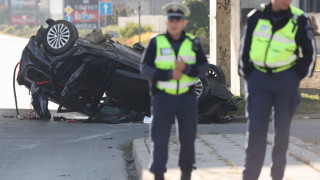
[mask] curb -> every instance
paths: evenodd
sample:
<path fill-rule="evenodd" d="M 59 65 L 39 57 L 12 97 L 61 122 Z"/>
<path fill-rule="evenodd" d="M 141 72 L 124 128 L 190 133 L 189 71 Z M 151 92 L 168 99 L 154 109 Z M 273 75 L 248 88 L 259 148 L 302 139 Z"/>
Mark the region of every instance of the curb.
<path fill-rule="evenodd" d="M 144 139 L 135 139 L 133 142 L 132 153 L 134 160 L 134 164 L 136 168 L 138 178 L 141 180 L 143 176 L 143 164 L 144 164 L 148 163 L 150 152 L 149 154 L 147 146 L 145 142 L 147 138 L 142 138 Z M 148 157 L 140 156 L 142 155 L 148 155 Z"/>

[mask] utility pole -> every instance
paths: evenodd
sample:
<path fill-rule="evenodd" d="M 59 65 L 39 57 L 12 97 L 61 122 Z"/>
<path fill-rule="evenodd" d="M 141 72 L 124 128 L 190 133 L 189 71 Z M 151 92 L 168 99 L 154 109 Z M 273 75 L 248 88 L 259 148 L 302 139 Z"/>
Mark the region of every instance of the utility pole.
<path fill-rule="evenodd" d="M 141 1 L 139 0 L 138 13 L 139 13 L 138 17 L 139 15 L 138 25 L 139 23 L 139 42 L 141 45 Z"/>
<path fill-rule="evenodd" d="M 11 25 L 11 18 L 12 14 L 11 5 L 11 0 L 8 0 L 8 25 Z"/>
<path fill-rule="evenodd" d="M 100 0 L 98 2 L 98 29 L 100 29 L 100 22 L 101 24 L 100 20 L 101 22 L 100 17 Z"/>

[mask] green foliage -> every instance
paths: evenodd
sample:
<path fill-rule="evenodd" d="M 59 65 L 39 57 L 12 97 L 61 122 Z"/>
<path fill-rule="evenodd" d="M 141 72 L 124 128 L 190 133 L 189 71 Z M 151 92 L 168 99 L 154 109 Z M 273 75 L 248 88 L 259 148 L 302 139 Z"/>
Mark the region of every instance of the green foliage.
<path fill-rule="evenodd" d="M 185 5 L 189 8 L 191 12 L 190 16 L 186 18 L 188 22 L 187 26 L 185 30 L 190 33 L 195 35 L 200 38 L 201 45 L 207 55 L 209 52 L 209 37 L 208 39 L 209 33 L 209 0 L 186 0 L 184 4 Z"/>
<path fill-rule="evenodd" d="M 207 37 L 200 37 L 199 40 L 200 38 L 200 43 L 202 47 L 203 51 L 204 49 L 205 54 L 209 54 L 210 50 L 210 45 L 209 38 Z"/>
<path fill-rule="evenodd" d="M 31 27 L 27 25 L 23 26 L 14 26 L 4 25 L 0 25 L 0 33 L 5 34 L 16 36 L 22 37 L 29 38 L 34 35 L 35 35 L 38 29 L 38 27 L 34 27 L 32 29 Z"/>
<path fill-rule="evenodd" d="M 191 12 L 190 16 L 187 17 L 188 25 L 187 23 L 186 31 L 199 37 L 208 37 L 209 33 L 209 0 L 186 0 L 186 2 L 184 4 L 189 8 Z"/>
<path fill-rule="evenodd" d="M 8 25 L 6 24 L 0 24 L 0 32 L 4 30 L 4 29 L 8 27 Z"/>
<path fill-rule="evenodd" d="M 139 29 L 138 24 L 134 23 L 135 22 L 131 22 L 129 23 L 124 27 L 119 29 L 119 34 L 120 36 L 125 38 L 129 38 L 139 33 Z M 141 28 L 141 33 L 148 32 L 153 32 L 153 27 L 149 25 L 142 25 Z"/>
<path fill-rule="evenodd" d="M 300 104 L 297 110 L 297 114 L 303 114 L 316 113 L 320 111 L 320 95 L 318 94 L 313 94 L 301 93 L 301 99 Z M 239 106 L 237 111 L 232 111 L 227 114 L 231 115 L 236 115 L 234 116 L 241 115 L 245 115 L 246 103 L 247 102 L 244 102 Z M 245 99 L 244 96 L 239 97 Z M 240 98 L 235 96 L 235 97 L 232 98 Z"/>
<path fill-rule="evenodd" d="M 11 34 L 15 31 L 15 27 L 13 26 L 8 26 L 5 28 L 4 29 L 2 32 L 2 33 L 7 34 Z"/>
<path fill-rule="evenodd" d="M 305 100 L 320 101 L 320 95 L 318 94 L 313 94 L 301 93 L 302 100 L 304 100 L 305 98 Z"/>
<path fill-rule="evenodd" d="M 1 26 L 3 24 L 8 24 L 8 7 L 4 6 L 2 7 L 0 7 L 0 22 Z"/>

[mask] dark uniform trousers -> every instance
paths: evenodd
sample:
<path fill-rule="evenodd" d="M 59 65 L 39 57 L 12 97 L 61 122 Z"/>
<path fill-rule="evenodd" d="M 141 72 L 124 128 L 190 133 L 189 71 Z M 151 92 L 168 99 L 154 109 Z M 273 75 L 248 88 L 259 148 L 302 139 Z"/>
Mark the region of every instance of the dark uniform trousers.
<path fill-rule="evenodd" d="M 299 77 L 295 70 L 290 69 L 281 72 L 272 74 L 264 73 L 258 70 L 254 70 L 247 79 L 247 114 L 249 121 L 248 126 L 246 152 L 245 168 L 243 174 L 243 180 L 257 180 L 260 174 L 261 169 L 263 165 L 266 149 L 268 126 L 272 107 L 274 107 L 274 138 L 272 154 L 271 176 L 273 179 L 280 180 L 283 178 L 286 162 L 286 153 L 288 148 L 290 128 L 292 118 L 298 106 L 300 99 L 300 95 L 298 90 L 300 81 Z"/>
<path fill-rule="evenodd" d="M 171 127 L 176 117 L 178 124 L 179 140 L 181 145 L 180 150 L 179 162 L 178 164 L 181 169 L 191 169 L 195 161 L 195 149 L 194 144 L 196 136 L 197 126 L 198 121 L 197 108 L 197 101 L 195 93 L 188 92 L 181 95 L 170 95 L 166 93 L 162 92 L 156 92 L 151 101 L 151 114 L 152 122 L 150 126 L 150 134 L 152 142 L 151 147 L 151 156 L 150 171 L 154 173 L 162 173 L 166 172 L 166 165 L 168 158 L 168 146 L 170 135 Z"/>

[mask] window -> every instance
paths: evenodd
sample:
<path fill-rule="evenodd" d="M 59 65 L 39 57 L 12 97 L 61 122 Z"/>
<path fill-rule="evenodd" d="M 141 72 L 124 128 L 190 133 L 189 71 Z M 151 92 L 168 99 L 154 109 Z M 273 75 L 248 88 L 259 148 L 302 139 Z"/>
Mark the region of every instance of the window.
<path fill-rule="evenodd" d="M 300 0 L 300 9 L 301 9 L 306 12 L 320 12 L 320 1 L 318 0 Z"/>

